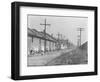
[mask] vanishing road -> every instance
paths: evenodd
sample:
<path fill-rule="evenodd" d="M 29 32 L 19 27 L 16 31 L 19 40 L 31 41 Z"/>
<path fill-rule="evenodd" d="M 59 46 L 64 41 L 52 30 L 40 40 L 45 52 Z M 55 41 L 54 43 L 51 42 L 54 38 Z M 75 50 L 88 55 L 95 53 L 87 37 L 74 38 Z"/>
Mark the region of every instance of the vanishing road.
<path fill-rule="evenodd" d="M 28 57 L 27 61 L 28 59 L 27 64 L 29 66 L 43 66 L 48 63 L 48 62 L 53 60 L 55 58 L 61 55 L 63 54 L 61 53 L 64 53 L 72 51 L 74 49 L 63 49 L 65 50 L 54 51 L 45 53 L 44 55 L 38 55 L 34 56 L 36 55 L 32 56 L 28 56 Z"/>

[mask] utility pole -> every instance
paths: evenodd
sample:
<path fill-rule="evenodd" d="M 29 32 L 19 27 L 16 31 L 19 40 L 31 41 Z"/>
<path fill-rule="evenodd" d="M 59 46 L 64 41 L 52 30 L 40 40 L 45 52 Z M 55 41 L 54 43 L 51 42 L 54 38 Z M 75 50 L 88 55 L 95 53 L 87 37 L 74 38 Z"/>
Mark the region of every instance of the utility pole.
<path fill-rule="evenodd" d="M 77 44 L 78 48 L 80 45 L 80 39 L 78 35 Z"/>
<path fill-rule="evenodd" d="M 62 34 L 59 33 L 57 34 L 58 38 L 58 50 L 61 49 L 60 40 L 60 35 Z"/>
<path fill-rule="evenodd" d="M 60 33 L 58 31 L 57 37 L 58 35 L 58 42 L 60 38 Z"/>
<path fill-rule="evenodd" d="M 48 22 L 46 20 L 45 18 L 44 24 L 40 24 L 40 25 L 44 25 L 44 32 L 43 30 L 44 34 L 44 39 L 45 37 L 44 44 L 44 52 L 46 52 L 46 27 L 51 25 L 46 23 Z"/>
<path fill-rule="evenodd" d="M 79 37 L 78 35 L 79 41 L 78 39 L 79 43 L 78 41 L 79 45 L 80 46 L 81 46 L 81 42 L 82 38 L 81 39 L 82 35 L 81 37 L 82 33 L 83 30 L 84 32 L 84 28 L 78 28 L 77 32 L 78 30 L 79 32 Z"/>

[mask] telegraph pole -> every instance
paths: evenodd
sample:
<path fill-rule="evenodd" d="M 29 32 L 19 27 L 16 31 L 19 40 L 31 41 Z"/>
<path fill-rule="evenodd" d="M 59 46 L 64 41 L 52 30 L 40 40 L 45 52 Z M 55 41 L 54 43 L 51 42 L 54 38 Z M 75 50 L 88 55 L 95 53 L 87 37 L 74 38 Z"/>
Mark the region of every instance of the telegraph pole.
<path fill-rule="evenodd" d="M 77 32 L 78 30 L 79 32 L 80 33 L 78 37 L 79 37 L 79 41 L 78 39 L 79 43 L 78 41 L 79 45 L 80 46 L 81 46 L 81 42 L 82 38 L 81 39 L 82 31 L 84 31 L 84 28 L 78 28 Z"/>
<path fill-rule="evenodd" d="M 62 34 L 59 33 L 57 34 L 58 38 L 58 49 L 60 49 L 61 48 L 60 43 L 60 35 Z"/>
<path fill-rule="evenodd" d="M 45 37 L 44 44 L 44 52 L 46 52 L 46 27 L 51 25 L 49 23 L 48 25 L 46 20 L 45 18 L 44 24 L 40 24 L 40 25 L 44 25 L 44 39 Z"/>
<path fill-rule="evenodd" d="M 57 34 L 58 38 L 58 42 L 60 38 L 60 33 Z"/>

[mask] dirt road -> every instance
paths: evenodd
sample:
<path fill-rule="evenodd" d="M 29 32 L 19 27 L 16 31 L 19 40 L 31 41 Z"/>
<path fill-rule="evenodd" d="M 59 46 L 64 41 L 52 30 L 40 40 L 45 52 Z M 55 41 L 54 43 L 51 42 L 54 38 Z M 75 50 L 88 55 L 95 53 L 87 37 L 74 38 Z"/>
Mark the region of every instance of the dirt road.
<path fill-rule="evenodd" d="M 40 55 L 32 56 L 28 56 L 28 63 L 27 61 L 28 65 L 29 66 L 43 66 L 48 63 L 48 62 L 53 60 L 55 58 L 59 56 L 63 53 L 72 51 L 72 49 L 63 49 L 65 50 L 54 51 L 45 53 L 44 55 Z"/>

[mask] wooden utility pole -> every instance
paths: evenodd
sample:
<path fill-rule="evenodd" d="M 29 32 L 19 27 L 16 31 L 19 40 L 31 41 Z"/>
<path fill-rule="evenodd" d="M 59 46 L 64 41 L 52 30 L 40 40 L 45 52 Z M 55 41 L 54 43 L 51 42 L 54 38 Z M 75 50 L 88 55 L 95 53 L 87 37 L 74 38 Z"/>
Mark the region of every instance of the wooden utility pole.
<path fill-rule="evenodd" d="M 46 27 L 51 25 L 49 23 L 48 25 L 46 20 L 45 18 L 44 24 L 40 24 L 40 25 L 44 25 L 44 39 L 45 37 L 44 44 L 44 52 L 46 52 Z"/>
<path fill-rule="evenodd" d="M 78 30 L 79 32 L 80 33 L 78 37 L 79 37 L 79 41 L 78 39 L 79 43 L 78 41 L 80 47 L 81 45 L 81 40 L 82 40 L 81 36 L 82 32 L 84 29 L 85 28 L 78 28 L 77 32 Z"/>
<path fill-rule="evenodd" d="M 60 40 L 60 35 L 62 34 L 59 33 L 57 34 L 58 38 L 58 43 L 57 47 L 58 45 L 58 50 L 61 49 Z"/>
<path fill-rule="evenodd" d="M 80 44 L 80 39 L 78 37 L 77 41 L 77 45 L 79 48 Z"/>
<path fill-rule="evenodd" d="M 57 37 L 58 35 L 58 42 L 60 38 L 60 33 L 58 31 Z"/>

